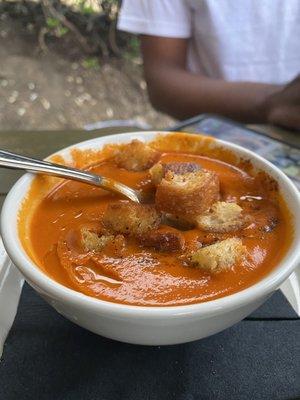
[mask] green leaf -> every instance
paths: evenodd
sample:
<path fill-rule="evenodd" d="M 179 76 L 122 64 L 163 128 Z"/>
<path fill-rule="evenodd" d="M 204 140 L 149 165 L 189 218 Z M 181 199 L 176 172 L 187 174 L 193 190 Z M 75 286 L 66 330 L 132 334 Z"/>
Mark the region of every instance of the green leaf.
<path fill-rule="evenodd" d="M 95 13 L 95 11 L 93 7 L 91 5 L 87 4 L 86 0 L 78 0 L 78 4 L 80 12 L 84 14 L 85 15 L 90 15 L 94 13 Z"/>
<path fill-rule="evenodd" d="M 87 58 L 81 62 L 82 66 L 86 69 L 98 69 L 100 68 L 99 61 L 96 57 L 89 57 L 91 58 Z"/>
<path fill-rule="evenodd" d="M 138 38 L 134 36 L 132 37 L 131 37 L 129 41 L 127 50 L 124 55 L 126 59 L 132 59 L 137 58 L 140 54 L 140 43 Z"/>
<path fill-rule="evenodd" d="M 90 15 L 94 13 L 94 11 L 92 7 L 90 6 L 84 5 L 82 8 L 82 13 L 85 15 Z"/>
<path fill-rule="evenodd" d="M 58 27 L 60 23 L 56 18 L 52 18 L 50 17 L 46 19 L 46 23 L 49 28 L 53 29 Z"/>
<path fill-rule="evenodd" d="M 62 37 L 63 36 L 70 31 L 69 30 L 69 29 L 65 27 L 61 26 L 59 26 L 56 31 L 58 37 Z"/>

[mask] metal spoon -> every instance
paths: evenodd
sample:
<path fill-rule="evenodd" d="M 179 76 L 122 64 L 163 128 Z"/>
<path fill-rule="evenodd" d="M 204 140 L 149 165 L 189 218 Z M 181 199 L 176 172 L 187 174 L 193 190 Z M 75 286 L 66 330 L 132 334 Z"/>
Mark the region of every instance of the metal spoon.
<path fill-rule="evenodd" d="M 59 177 L 67 179 L 80 181 L 92 185 L 97 186 L 101 188 L 124 196 L 135 202 L 139 203 L 143 202 L 142 193 L 110 178 L 94 174 L 81 170 L 49 162 L 27 157 L 2 150 L 0 150 L 0 167 L 25 170 L 31 172 L 40 173 Z"/>

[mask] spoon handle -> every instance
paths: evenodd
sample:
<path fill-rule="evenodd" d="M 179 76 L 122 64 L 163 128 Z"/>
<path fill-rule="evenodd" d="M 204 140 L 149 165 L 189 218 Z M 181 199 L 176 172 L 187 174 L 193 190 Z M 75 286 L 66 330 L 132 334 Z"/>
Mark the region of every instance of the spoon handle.
<path fill-rule="evenodd" d="M 25 170 L 31 172 L 40 173 L 68 179 L 75 180 L 100 187 L 111 192 L 122 194 L 136 202 L 140 201 L 138 194 L 132 189 L 124 185 L 109 178 L 94 174 L 81 170 L 49 162 L 28 157 L 2 150 L 0 150 L 0 167 Z"/>
<path fill-rule="evenodd" d="M 69 167 L 57 164 L 20 155 L 6 151 L 0 149 L 0 166 L 7 168 L 25 170 L 31 172 L 41 173 L 69 179 L 74 179 L 92 184 L 97 185 L 101 184 L 102 177 Z"/>

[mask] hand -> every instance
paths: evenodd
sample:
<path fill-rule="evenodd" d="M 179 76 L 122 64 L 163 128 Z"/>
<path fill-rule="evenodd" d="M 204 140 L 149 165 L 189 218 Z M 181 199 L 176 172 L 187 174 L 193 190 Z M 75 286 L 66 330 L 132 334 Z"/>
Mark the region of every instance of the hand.
<path fill-rule="evenodd" d="M 277 125 L 296 130 L 300 130 L 300 74 L 296 78 L 276 93 L 269 96 L 266 101 L 267 119 L 268 122 Z"/>

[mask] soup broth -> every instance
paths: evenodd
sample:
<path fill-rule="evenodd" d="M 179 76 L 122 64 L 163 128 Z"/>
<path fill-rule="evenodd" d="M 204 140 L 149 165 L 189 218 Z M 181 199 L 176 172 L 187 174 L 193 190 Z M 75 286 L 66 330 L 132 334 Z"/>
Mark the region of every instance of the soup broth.
<path fill-rule="evenodd" d="M 227 151 L 221 152 L 197 151 L 181 141 L 180 150 L 174 144 L 175 136 L 171 148 L 168 152 L 164 146 L 154 143 L 152 147 L 159 151 L 159 157 L 154 161 L 166 165 L 177 163 L 189 163 L 199 166 L 199 170 L 209 171 L 218 177 L 220 188 L 220 201 L 227 203 L 234 203 L 241 207 L 247 218 L 246 223 L 237 230 L 226 232 L 215 232 L 203 230 L 196 225 L 178 226 L 162 220 L 154 232 L 179 232 L 182 241 L 180 249 L 164 248 L 147 243 L 148 236 L 143 240 L 130 235 L 122 234 L 110 246 L 105 246 L 101 251 L 89 250 L 82 245 L 82 228 L 86 229 L 90 232 L 98 232 L 107 208 L 111 203 L 121 201 L 121 197 L 104 191 L 96 187 L 73 181 L 56 182 L 37 200 L 37 193 L 43 185 L 42 178 L 34 184 L 20 215 L 20 236 L 27 251 L 40 268 L 50 277 L 61 284 L 89 296 L 111 302 L 143 306 L 175 306 L 203 302 L 229 295 L 253 285 L 267 275 L 282 259 L 291 241 L 292 232 L 289 214 L 275 183 L 267 178 L 265 174 L 254 173 L 250 163 L 237 161 Z M 246 250 L 246 257 L 229 268 L 215 272 L 194 265 L 188 262 L 188 253 L 214 244 L 233 237 L 238 239 Z M 117 165 L 111 149 L 106 153 L 93 155 L 92 165 L 86 167 L 89 171 L 119 180 L 129 186 L 152 194 L 154 205 L 156 188 L 151 179 L 149 168 L 141 171 L 128 170 Z M 82 166 L 85 162 L 84 152 L 78 152 L 77 166 Z M 32 203 L 36 204 L 29 218 L 28 207 Z M 116 246 L 120 246 L 121 251 L 116 251 Z"/>

